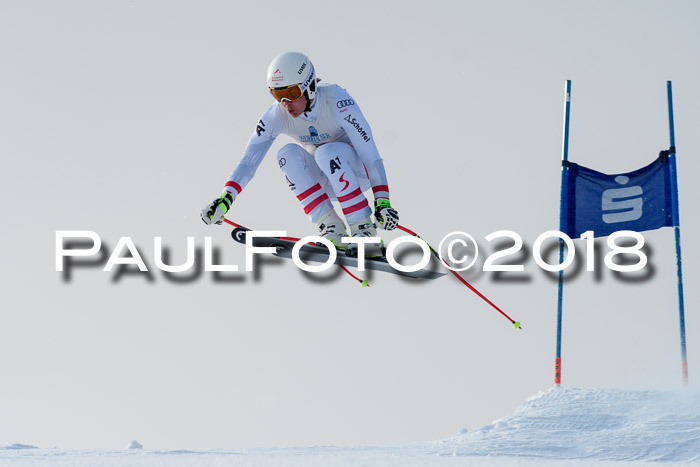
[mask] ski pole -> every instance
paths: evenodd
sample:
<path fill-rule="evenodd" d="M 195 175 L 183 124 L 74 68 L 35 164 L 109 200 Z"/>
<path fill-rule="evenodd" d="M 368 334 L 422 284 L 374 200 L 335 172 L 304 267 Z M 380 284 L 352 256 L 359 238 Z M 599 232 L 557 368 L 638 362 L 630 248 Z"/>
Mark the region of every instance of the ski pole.
<path fill-rule="evenodd" d="M 355 280 L 360 283 L 362 287 L 369 287 L 370 285 L 367 281 L 359 278 L 353 274 L 344 266 L 339 264 L 338 266 Z M 235 228 L 239 228 L 240 225 L 225 218 L 222 220 Z M 299 241 L 301 238 L 291 237 L 284 237 L 284 239 L 292 241 Z"/>
<path fill-rule="evenodd" d="M 516 329 L 523 329 L 520 322 L 516 321 L 511 318 L 503 311 L 468 282 L 455 271 L 452 268 L 439 254 L 435 249 L 426 242 L 425 242 L 434 256 L 443 262 L 454 276 L 467 287 L 510 321 Z M 420 236 L 413 231 L 399 224 L 397 228 L 411 235 L 424 241 Z"/>
<path fill-rule="evenodd" d="M 232 226 L 235 228 L 241 227 L 237 224 L 225 218 L 224 217 L 223 221 Z"/>

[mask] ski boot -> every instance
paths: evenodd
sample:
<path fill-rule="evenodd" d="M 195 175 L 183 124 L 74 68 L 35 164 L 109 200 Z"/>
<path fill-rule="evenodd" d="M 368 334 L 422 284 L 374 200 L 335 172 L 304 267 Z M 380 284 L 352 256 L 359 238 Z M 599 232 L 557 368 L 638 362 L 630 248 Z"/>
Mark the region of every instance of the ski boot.
<path fill-rule="evenodd" d="M 320 233 L 319 236 L 330 240 L 338 250 L 347 251 L 349 245 L 342 243 L 342 238 L 348 236 L 347 233 L 345 223 L 336 213 L 335 209 L 331 209 L 318 221 L 318 228 Z"/>
<path fill-rule="evenodd" d="M 377 230 L 376 226 L 369 216 L 363 220 L 357 223 L 350 225 L 351 237 L 377 237 Z M 365 244 L 365 257 L 373 259 L 383 258 L 385 253 L 385 248 L 382 240 L 379 243 Z M 348 253 L 352 255 L 357 255 L 357 251 L 358 249 L 356 245 L 351 245 L 348 250 Z"/>

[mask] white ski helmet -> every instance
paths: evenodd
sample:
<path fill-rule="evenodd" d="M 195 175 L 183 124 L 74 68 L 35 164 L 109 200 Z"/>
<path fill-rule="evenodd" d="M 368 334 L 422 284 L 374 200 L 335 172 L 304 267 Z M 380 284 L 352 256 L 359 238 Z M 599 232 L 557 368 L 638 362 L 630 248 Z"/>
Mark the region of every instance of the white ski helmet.
<path fill-rule="evenodd" d="M 295 52 L 287 52 L 276 57 L 270 64 L 267 71 L 267 84 L 271 94 L 279 101 L 286 99 L 292 101 L 299 99 L 306 91 L 309 102 L 314 99 L 316 90 L 316 75 L 313 65 L 307 56 L 301 53 Z"/>

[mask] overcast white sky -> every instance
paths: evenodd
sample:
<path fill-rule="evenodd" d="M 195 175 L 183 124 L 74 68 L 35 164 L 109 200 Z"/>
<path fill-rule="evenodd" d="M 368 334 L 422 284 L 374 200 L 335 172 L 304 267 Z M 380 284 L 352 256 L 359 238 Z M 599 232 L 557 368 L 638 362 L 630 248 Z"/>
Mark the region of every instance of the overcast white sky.
<path fill-rule="evenodd" d="M 119 448 L 135 437 L 147 448 L 240 448 L 260 446 L 379 444 L 443 438 L 504 416 L 531 395 L 552 385 L 556 322 L 556 285 L 524 254 L 525 270 L 506 282 L 486 273 L 466 274 L 480 290 L 525 326 L 520 332 L 452 277 L 416 283 L 388 274 L 369 274 L 370 289 L 329 271 L 311 279 L 288 261 L 264 262 L 258 275 L 242 272 L 219 282 L 209 273 L 178 283 L 154 268 L 153 237 L 162 236 L 176 263 L 184 261 L 186 237 L 212 236 L 224 262 L 243 265 L 244 249 L 230 240 L 228 227 L 205 227 L 198 217 L 203 206 L 220 193 L 261 113 L 272 103 L 264 82 L 269 60 L 288 49 L 307 52 L 324 81 L 343 85 L 362 107 L 386 164 L 394 204 L 404 224 L 434 244 L 454 229 L 471 233 L 489 253 L 485 235 L 502 228 L 519 232 L 529 249 L 540 232 L 558 228 L 563 92 L 565 79 L 573 79 L 570 159 L 605 173 L 627 172 L 646 165 L 669 144 L 665 81 L 674 81 L 690 381 L 700 378 L 698 295 L 699 184 L 692 178 L 700 172 L 699 3 L 692 1 L 556 1 L 333 2 L 328 4 L 149 1 L 0 1 L 0 202 L 4 211 L 0 351 L 0 443 L 21 442 L 40 446 Z M 680 388 L 680 358 L 673 233 L 669 228 L 644 234 L 651 252 L 648 279 L 624 282 L 609 272 L 578 275 L 565 288 L 564 385 L 569 387 Z M 274 155 L 287 138 L 275 143 L 251 184 L 236 201 L 228 218 L 250 227 L 302 235 L 314 232 L 279 172 Z M 104 273 L 99 266 L 75 268 L 69 282 L 53 269 L 56 230 L 95 230 L 109 255 L 121 236 L 131 236 L 153 271 L 151 275 Z"/>

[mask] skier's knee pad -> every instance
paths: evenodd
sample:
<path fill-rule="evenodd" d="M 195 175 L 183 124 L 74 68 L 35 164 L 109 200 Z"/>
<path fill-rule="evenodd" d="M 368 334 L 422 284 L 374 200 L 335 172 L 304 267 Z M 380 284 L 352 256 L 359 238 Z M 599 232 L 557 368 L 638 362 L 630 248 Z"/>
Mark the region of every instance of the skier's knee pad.
<path fill-rule="evenodd" d="M 319 147 L 314 154 L 314 158 L 321 169 L 329 178 L 338 170 L 352 169 L 352 172 L 357 172 L 358 168 L 361 164 L 355 151 L 349 144 L 340 142 L 328 143 Z"/>
<path fill-rule="evenodd" d="M 314 157 L 319 165 L 323 164 L 325 165 L 337 157 L 341 159 L 349 159 L 354 153 L 353 148 L 348 144 L 340 142 L 334 142 L 332 143 L 328 143 L 321 146 L 315 151 Z"/>
<path fill-rule="evenodd" d="M 282 171 L 286 173 L 291 167 L 303 167 L 305 164 L 305 150 L 300 146 L 293 143 L 289 143 L 284 146 L 278 151 L 277 156 L 278 165 Z"/>

